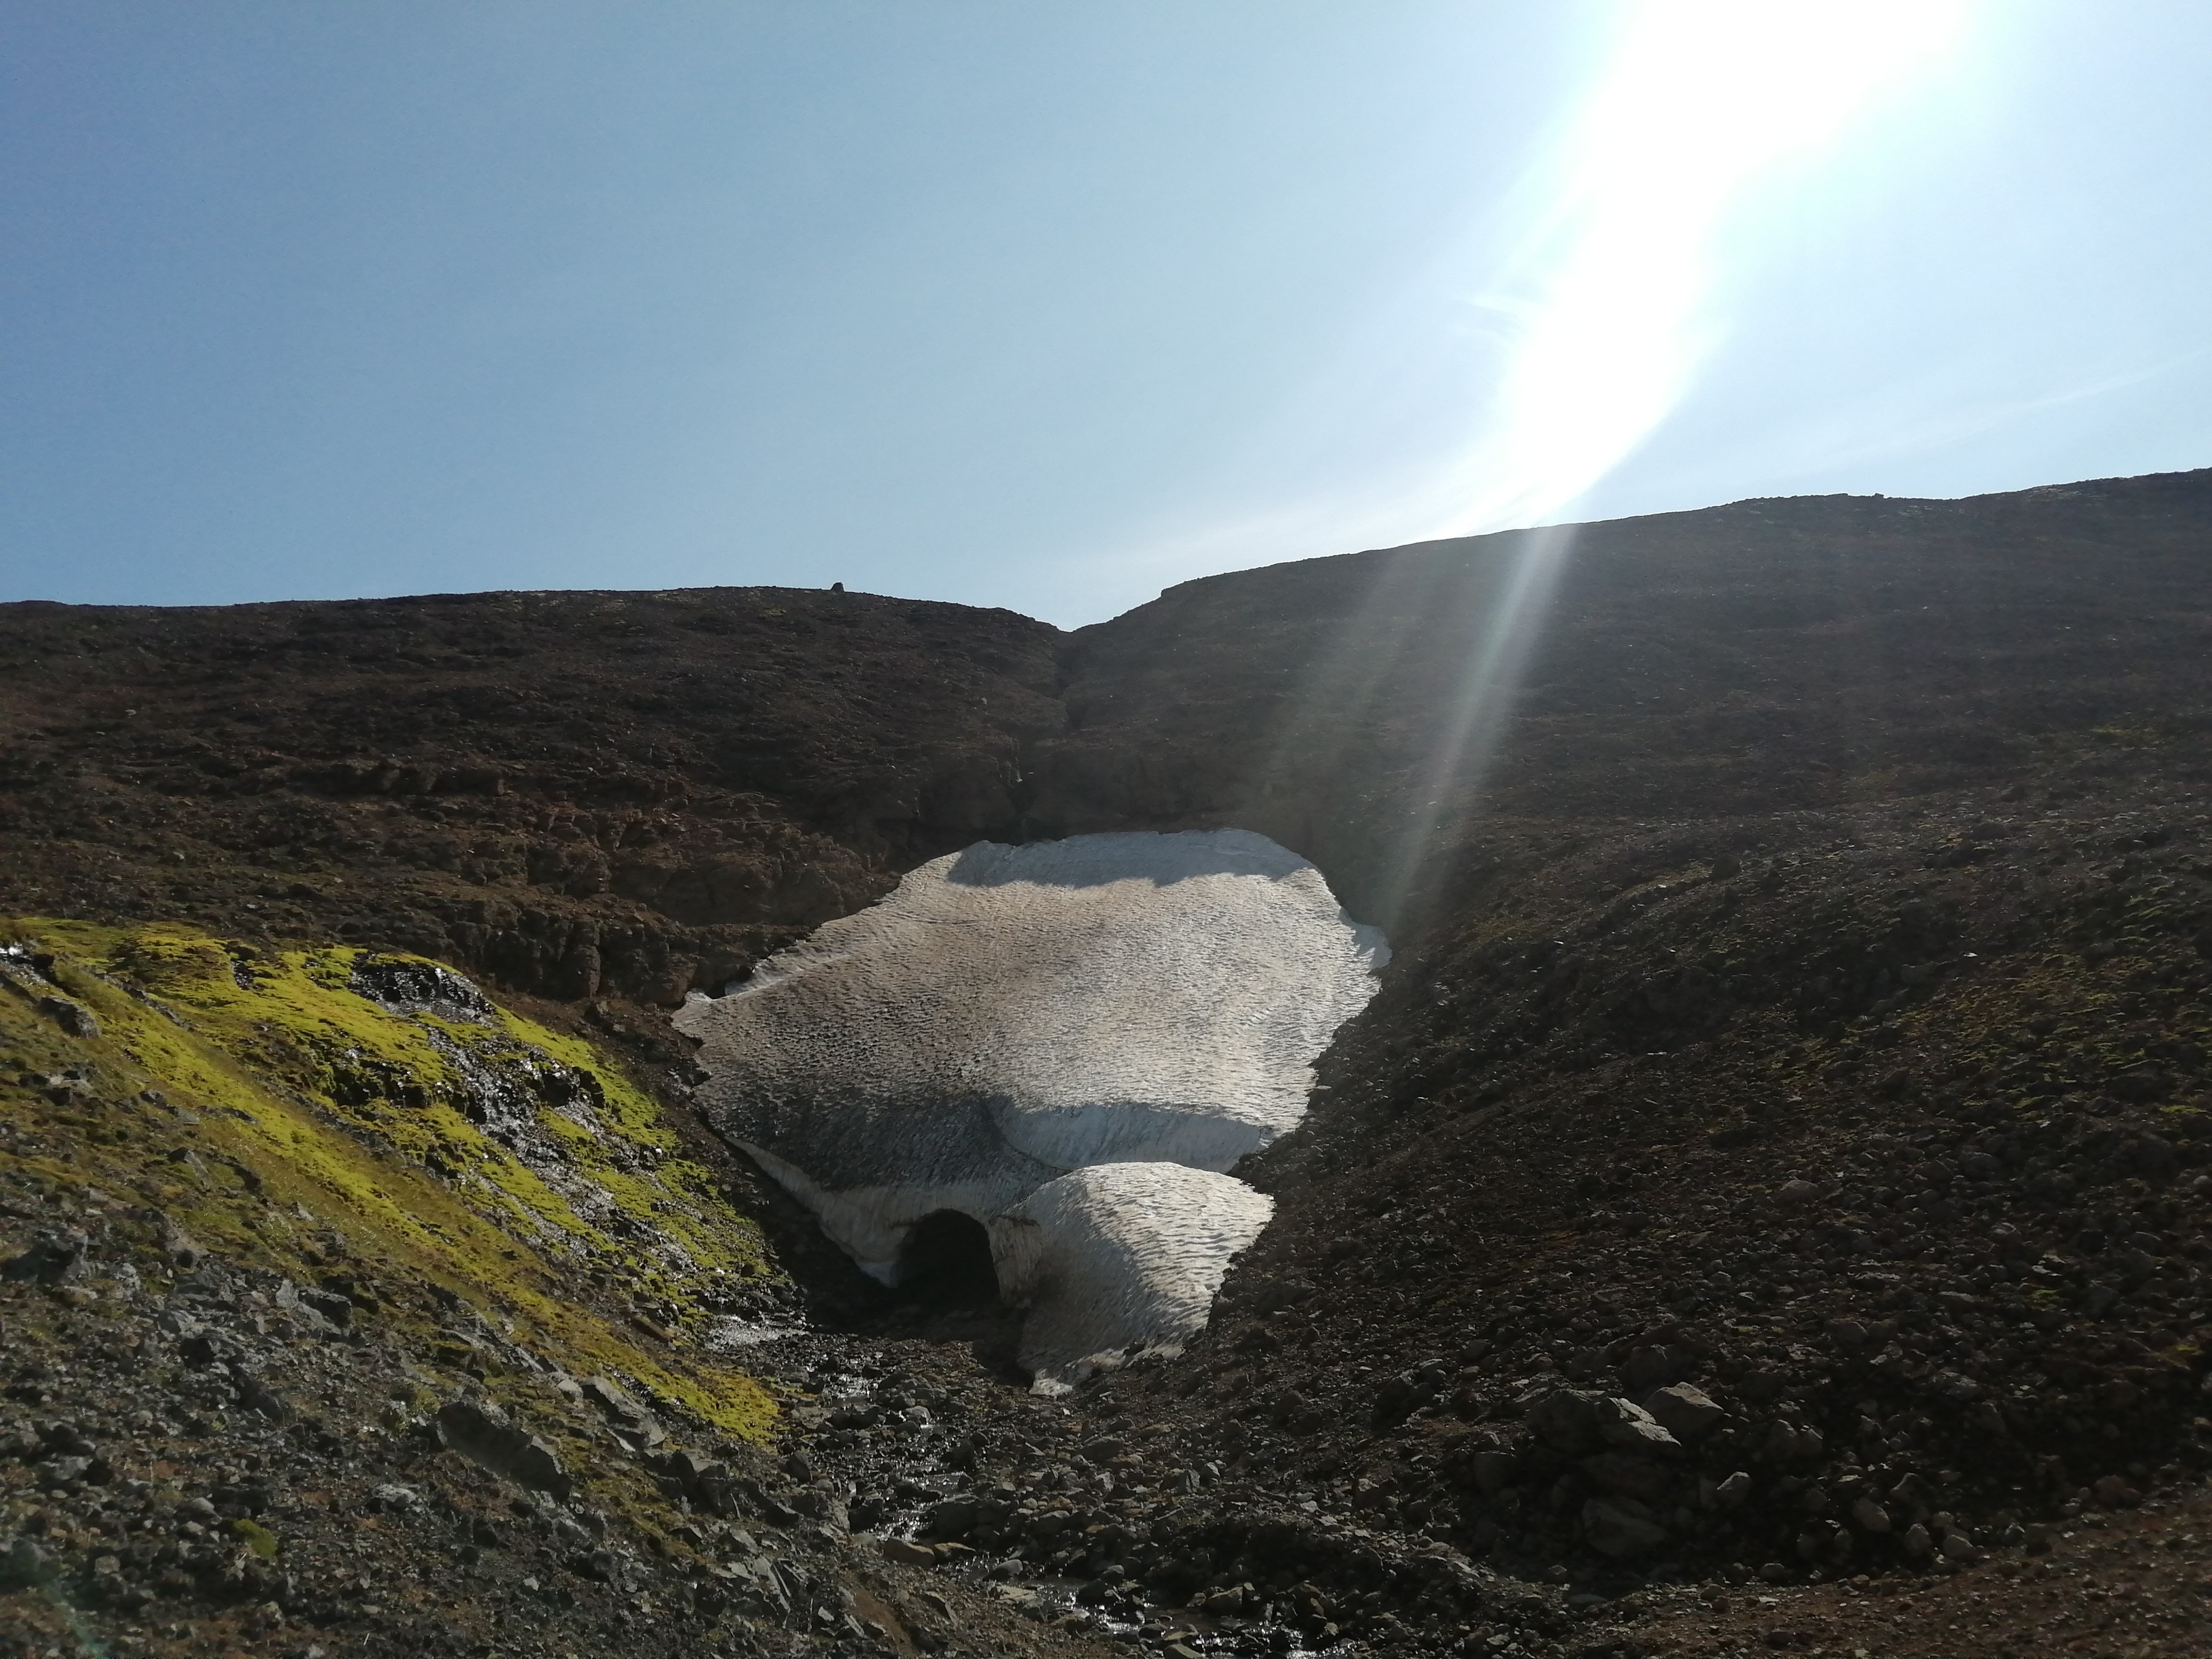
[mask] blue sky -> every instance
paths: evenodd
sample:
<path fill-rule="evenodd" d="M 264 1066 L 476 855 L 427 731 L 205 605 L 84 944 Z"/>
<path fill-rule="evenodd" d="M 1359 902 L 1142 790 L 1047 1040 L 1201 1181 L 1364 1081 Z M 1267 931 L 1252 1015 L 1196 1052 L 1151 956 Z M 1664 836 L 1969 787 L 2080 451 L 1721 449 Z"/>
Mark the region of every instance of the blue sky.
<path fill-rule="evenodd" d="M 1944 495 L 2212 464 L 2212 9 L 2196 0 L 1863 0 L 1844 3 L 1236 0 L 745 3 L 104 3 L 27 0 L 0 18 L 0 598 L 167 604 L 512 587 L 826 585 L 1012 607 L 1068 624 L 1102 618 L 1191 574 L 1510 524 L 1667 510 L 1753 495 L 1841 490 Z"/>

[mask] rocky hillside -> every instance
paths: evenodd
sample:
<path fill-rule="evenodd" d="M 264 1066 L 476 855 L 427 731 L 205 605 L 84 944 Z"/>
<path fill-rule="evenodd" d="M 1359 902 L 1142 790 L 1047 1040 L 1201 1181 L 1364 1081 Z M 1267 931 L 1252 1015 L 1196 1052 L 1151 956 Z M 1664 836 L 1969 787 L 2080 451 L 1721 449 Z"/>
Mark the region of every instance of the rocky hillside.
<path fill-rule="evenodd" d="M 507 986 L 564 1000 L 607 994 L 662 1006 L 738 975 L 763 951 L 874 898 L 904 867 L 975 839 L 1238 823 L 1318 862 L 1356 913 L 1403 933 L 1456 914 L 1448 896 L 1407 904 L 1413 872 L 1455 869 L 1463 829 L 1517 819 L 1581 834 L 1595 826 L 1818 811 L 2058 772 L 2085 790 L 2200 747 L 2212 698 L 2212 635 L 2203 598 L 2212 473 L 2185 473 L 1950 501 L 1814 497 L 1349 556 L 1187 582 L 1119 619 L 1068 635 L 1006 612 L 793 590 L 497 594 L 187 610 L 0 605 L 0 910 L 113 920 L 199 919 L 229 932 L 342 939 L 441 957 Z"/>
<path fill-rule="evenodd" d="M 1889 1651 L 2202 1650 L 2190 1538 L 2204 1496 L 2212 1283 L 2207 767 L 2212 767 L 2212 473 L 1952 501 L 1799 500 L 1348 556 L 1206 580 L 1072 636 L 1008 614 L 824 593 L 528 594 L 187 611 L 0 606 L 0 890 L 6 1140 L 7 1608 L 42 1651 L 76 1628 L 143 1653 L 638 1650 L 672 1639 L 740 1651 L 1040 1651 L 1109 1639 L 1166 1654 L 1722 1652 L 1736 1642 Z M 1192 1355 L 1049 1407 L 1008 1386 L 1004 1325 L 987 1310 L 884 1304 L 690 1118 L 667 1008 L 969 840 L 1231 823 L 1305 854 L 1399 948 L 1382 996 L 1338 1041 L 1306 1127 L 1243 1169 L 1279 1206 Z M 544 1453 L 568 1491 L 498 1468 Z"/>
<path fill-rule="evenodd" d="M 1719 845 L 1745 842 L 1735 820 L 1757 817 L 1765 836 L 1813 835 L 1822 811 L 2039 779 L 2080 792 L 2196 758 L 2212 719 L 2211 471 L 1942 502 L 1838 497 L 1753 501 L 1717 509 L 1349 556 L 1196 580 L 1069 640 L 1066 735 L 1038 746 L 1029 811 L 1036 830 L 1054 831 L 1233 821 L 1273 836 L 1319 863 L 1355 912 L 1402 935 L 1466 921 L 1458 896 L 1411 890 L 1498 856 L 1500 827 L 1522 828 L 1532 848 L 1667 823 Z"/>
<path fill-rule="evenodd" d="M 439 955 L 517 988 L 568 1001 L 607 994 L 659 1006 L 744 973 L 758 956 L 880 895 L 899 867 L 988 835 L 1017 833 L 1019 746 L 1058 727 L 1054 630 L 1008 613 L 813 592 L 709 590 L 672 594 L 498 594 L 200 610 L 108 609 L 33 604 L 0 606 L 0 815 L 9 855 L 0 910 L 112 920 L 188 919 L 253 937 L 336 939 Z"/>

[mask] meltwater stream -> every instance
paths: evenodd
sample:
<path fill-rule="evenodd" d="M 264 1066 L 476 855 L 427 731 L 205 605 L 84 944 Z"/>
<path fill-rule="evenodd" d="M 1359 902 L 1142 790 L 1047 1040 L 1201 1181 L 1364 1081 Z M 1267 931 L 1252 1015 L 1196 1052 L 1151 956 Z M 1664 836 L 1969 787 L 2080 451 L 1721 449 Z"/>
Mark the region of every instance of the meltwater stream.
<path fill-rule="evenodd" d="M 1048 1393 L 1138 1351 L 1171 1348 L 1201 1326 L 1230 1262 L 1267 1224 L 1273 1201 L 1225 1171 L 1302 1120 L 1318 1054 L 1371 996 L 1389 951 L 1381 933 L 1346 916 L 1316 867 L 1263 836 L 1234 830 L 1088 836 L 1018 847 L 984 842 L 920 866 L 884 900 L 769 959 L 730 995 L 691 998 L 676 1023 L 702 1042 L 699 1101 L 714 1123 L 810 1207 L 830 1238 L 879 1280 L 897 1284 L 964 1224 L 982 1229 L 1000 1296 L 1027 1310 L 1018 1357 Z"/>

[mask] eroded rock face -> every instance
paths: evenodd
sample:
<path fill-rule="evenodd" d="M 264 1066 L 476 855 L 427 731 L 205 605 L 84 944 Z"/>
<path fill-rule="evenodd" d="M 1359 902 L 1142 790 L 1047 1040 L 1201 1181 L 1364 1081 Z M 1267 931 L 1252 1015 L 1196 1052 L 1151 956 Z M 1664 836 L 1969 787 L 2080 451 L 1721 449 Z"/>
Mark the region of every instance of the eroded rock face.
<path fill-rule="evenodd" d="M 1104 1349 L 1172 1340 L 1199 1324 L 1230 1258 L 1265 1224 L 1267 1201 L 1220 1172 L 1294 1126 L 1304 1114 L 1313 1060 L 1371 994 L 1388 946 L 1345 915 L 1316 869 L 1264 836 L 1225 830 L 1091 836 L 1018 848 L 985 842 L 921 866 L 876 907 L 829 924 L 723 998 L 693 997 L 676 1022 L 702 1042 L 701 1102 L 713 1121 L 817 1212 L 830 1236 L 879 1279 L 896 1282 L 901 1250 L 916 1222 L 946 1209 L 990 1228 L 1002 1289 L 1031 1300 L 1037 1363 L 1049 1370 Z"/>

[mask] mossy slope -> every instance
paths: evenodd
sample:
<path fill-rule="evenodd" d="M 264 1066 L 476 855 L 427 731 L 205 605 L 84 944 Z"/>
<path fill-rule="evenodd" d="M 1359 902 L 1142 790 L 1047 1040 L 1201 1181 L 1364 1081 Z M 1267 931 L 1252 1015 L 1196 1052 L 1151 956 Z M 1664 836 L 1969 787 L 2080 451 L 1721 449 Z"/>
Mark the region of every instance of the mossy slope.
<path fill-rule="evenodd" d="M 767 1389 L 713 1352 L 723 1322 L 772 1294 L 774 1276 L 757 1227 L 727 1205 L 708 1169 L 687 1158 L 653 1100 L 587 1043 L 516 1016 L 433 962 L 349 949 L 260 950 L 175 925 L 122 929 L 36 919 L 0 922 L 0 1170 L 52 1188 L 91 1188 L 143 1205 L 222 1257 L 367 1297 L 433 1340 L 447 1310 L 465 1304 L 548 1363 L 579 1375 L 615 1374 L 720 1431 L 759 1441 L 771 1431 L 776 1408 Z"/>

